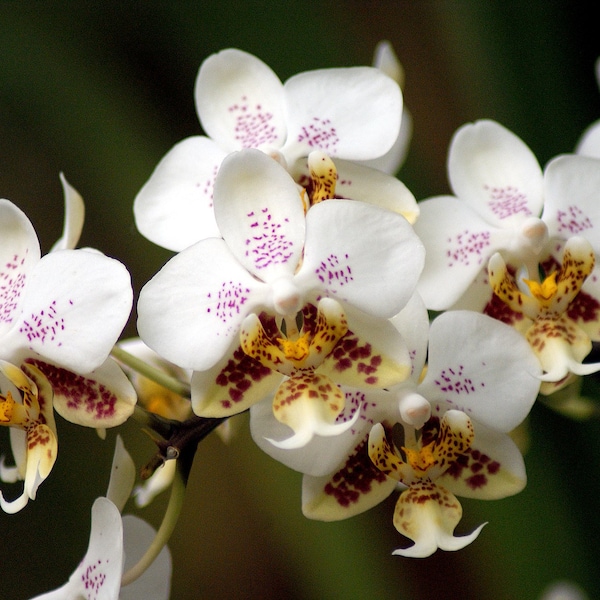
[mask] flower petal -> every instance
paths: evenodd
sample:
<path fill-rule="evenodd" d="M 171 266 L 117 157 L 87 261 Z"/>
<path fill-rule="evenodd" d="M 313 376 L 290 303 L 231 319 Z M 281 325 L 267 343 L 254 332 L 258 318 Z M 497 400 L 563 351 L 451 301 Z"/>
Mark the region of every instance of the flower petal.
<path fill-rule="evenodd" d="M 592 244 L 596 253 L 600 253 L 600 163 L 597 159 L 574 155 L 564 155 L 555 158 L 547 165 L 544 178 L 545 190 L 545 203 L 542 218 L 548 227 L 550 236 L 567 239 L 573 236 L 582 235 Z"/>
<path fill-rule="evenodd" d="M 136 394 L 129 380 L 114 360 L 109 358 L 98 368 L 85 375 L 80 375 L 38 359 L 29 359 L 28 363 L 38 368 L 48 380 L 54 393 L 54 407 L 59 414 L 68 421 L 88 427 L 99 428 L 113 427 L 123 423 L 132 415 L 136 402 Z"/>
<path fill-rule="evenodd" d="M 201 66 L 195 84 L 195 97 L 196 109 L 204 131 L 228 152 L 245 148 L 280 147 L 285 139 L 286 131 L 283 103 L 283 87 L 280 80 L 266 64 L 251 54 L 235 49 L 226 49 L 207 58 Z"/>
<path fill-rule="evenodd" d="M 543 203 L 543 181 L 542 172 L 536 157 L 521 139 L 498 123 L 488 120 L 481 120 L 463 126 L 455 133 L 450 146 L 448 158 L 448 171 L 450 183 L 454 193 L 485 220 L 493 226 L 503 228 L 514 227 L 528 216 L 538 217 L 541 211 Z"/>
<path fill-rule="evenodd" d="M 62 173 L 59 174 L 63 189 L 65 206 L 65 215 L 63 233 L 61 237 L 53 246 L 51 251 L 65 249 L 74 249 L 78 242 L 83 228 L 85 213 L 85 208 L 83 200 L 81 196 L 68 182 Z"/>
<path fill-rule="evenodd" d="M 443 487 L 427 481 L 412 484 L 405 492 L 404 490 L 397 502 L 394 514 L 394 525 L 398 531 L 414 541 L 414 545 L 407 548 L 394 550 L 393 554 L 407 557 L 422 558 L 432 555 L 438 548 L 448 551 L 458 550 L 473 542 L 478 536 L 485 523 L 475 529 L 470 535 L 455 537 L 452 533 L 462 517 L 462 507 L 454 495 Z"/>
<path fill-rule="evenodd" d="M 336 436 L 349 429 L 355 422 L 359 416 L 358 411 L 351 420 L 338 423 L 336 419 L 343 409 L 345 401 L 344 393 L 329 377 L 308 371 L 307 373 L 298 372 L 280 384 L 273 401 L 273 411 L 276 418 L 282 423 L 289 426 L 295 434 L 281 441 L 268 439 L 273 445 L 285 449 L 293 449 L 305 446 L 315 434 L 323 436 Z"/>
<path fill-rule="evenodd" d="M 92 509 L 92 523 L 88 549 L 84 558 L 65 585 L 55 590 L 36 597 L 31 600 L 63 600 L 67 598 L 81 598 L 85 600 L 115 600 L 119 597 L 123 560 L 123 527 L 120 513 L 116 506 L 106 498 L 100 497 L 95 500 Z"/>
<path fill-rule="evenodd" d="M 328 200 L 311 207 L 307 214 L 305 252 L 303 264 L 295 278 L 299 288 L 317 290 L 324 295 L 347 302 L 367 314 L 388 318 L 398 313 L 411 297 L 422 269 L 424 260 L 424 248 L 405 218 L 390 211 L 362 202 L 347 200 Z M 339 231 L 342 235 L 332 235 Z"/>
<path fill-rule="evenodd" d="M 407 219 L 409 223 L 414 224 L 419 214 L 419 207 L 412 192 L 398 179 L 378 170 L 364 165 L 342 160 L 336 158 L 335 163 L 338 173 L 336 184 L 336 197 L 358 200 L 379 206 L 400 214 Z M 309 173 L 306 159 L 300 159 L 294 165 L 291 172 L 295 180 L 301 183 L 308 182 Z"/>
<path fill-rule="evenodd" d="M 113 502 L 121 513 L 131 494 L 136 474 L 136 469 L 133 460 L 125 448 L 121 436 L 117 435 L 114 455 L 111 469 L 111 473 L 108 487 L 106 497 Z"/>
<path fill-rule="evenodd" d="M 164 546 L 149 568 L 137 579 L 120 590 L 119 600 L 168 600 L 170 595 L 172 568 L 172 561 L 170 552 L 167 546 Z M 125 515 L 122 520 L 123 526 L 124 551 L 125 559 L 124 572 L 134 566 L 141 557 L 143 552 L 148 548 L 155 539 L 156 531 L 145 521 L 133 515 Z"/>
<path fill-rule="evenodd" d="M 33 227 L 27 216 L 10 201 L 1 199 L 0 205 L 0 335 L 8 330 L 20 313 L 25 297 L 24 293 L 32 271 L 40 258 L 40 251 L 38 239 Z M 8 356 L 3 347 L 0 356 L 4 358 Z"/>
<path fill-rule="evenodd" d="M 191 389 L 192 395 L 191 402 L 194 413 L 199 416 L 215 418 L 230 416 L 242 412 L 274 392 L 283 376 L 245 354 L 238 343 L 234 343 L 224 357 L 212 367 L 204 371 L 194 371 L 191 381 Z"/>
<path fill-rule="evenodd" d="M 343 463 L 333 473 L 320 477 L 305 475 L 303 479 L 302 490 L 302 510 L 304 515 L 309 518 L 324 521 L 334 521 L 349 518 L 366 511 L 380 503 L 396 489 L 397 483 L 394 479 L 386 477 L 370 460 L 367 451 L 367 442 L 366 437 L 359 441 Z"/>
<path fill-rule="evenodd" d="M 489 258 L 496 250 L 501 248 L 506 237 L 501 231 L 489 225 L 460 200 L 451 196 L 440 196 L 420 202 L 420 214 L 414 228 L 426 248 L 425 264 L 417 289 L 429 309 L 438 310 L 446 310 L 461 297 L 486 265 Z"/>
<path fill-rule="evenodd" d="M 578 155 L 596 158 L 600 158 L 600 119 L 591 124 L 584 132 L 578 143 L 575 151 Z"/>
<path fill-rule="evenodd" d="M 214 192 L 215 214 L 220 231 L 232 252 L 244 267 L 261 281 L 271 281 L 279 277 L 293 275 L 302 255 L 305 231 L 304 208 L 298 187 L 288 173 L 279 163 L 260 151 L 248 149 L 229 155 L 223 162 L 216 180 Z"/>
<path fill-rule="evenodd" d="M 183 140 L 176 145 L 162 158 L 149 179 L 136 196 L 133 207 L 136 225 L 140 233 L 151 241 L 169 250 L 180 251 L 203 239 L 220 235 L 214 216 L 213 203 L 213 188 L 217 172 L 222 161 L 226 154 L 214 141 L 202 136 L 195 136 Z"/>
<path fill-rule="evenodd" d="M 487 316 L 465 311 L 450 311 L 442 314 L 433 321 L 430 331 L 428 368 L 426 378 L 417 390 L 434 404 L 434 413 L 450 409 L 462 410 L 473 419 L 498 431 L 506 432 L 515 428 L 527 415 L 536 398 L 539 388 L 540 365 L 525 339 L 511 327 Z"/>
<path fill-rule="evenodd" d="M 499 499 L 516 494 L 524 488 L 527 480 L 523 458 L 516 445 L 508 435 L 490 429 L 477 422 L 473 422 L 475 437 L 469 450 L 457 459 L 442 476 L 436 479 L 436 483 L 440 484 L 458 496 L 488 500 Z"/>
<path fill-rule="evenodd" d="M 385 392 L 371 392 L 367 395 L 361 391 L 348 388 L 342 388 L 345 394 L 345 402 L 344 411 L 336 418 L 336 423 L 347 422 L 356 418 L 352 427 L 333 437 L 314 436 L 308 444 L 298 449 L 282 449 L 273 445 L 268 439 L 285 439 L 290 433 L 289 427 L 277 420 L 273 413 L 272 402 L 266 400 L 253 405 L 250 410 L 250 430 L 254 441 L 266 454 L 292 469 L 312 476 L 319 477 L 336 472 L 340 466 L 354 450 L 356 445 L 365 438 L 379 414 L 378 410 L 391 396 Z M 359 418 L 355 417 L 356 413 L 360 413 Z"/>
<path fill-rule="evenodd" d="M 369 67 L 354 67 L 352 68 L 325 69 L 301 73 L 290 78 L 284 84 L 285 103 L 288 129 L 288 137 L 282 151 L 290 164 L 302 156 L 306 156 L 313 150 L 322 150 L 331 156 L 352 160 L 365 160 L 383 156 L 392 146 L 399 135 L 402 110 L 402 94 L 397 83 L 377 69 Z"/>
<path fill-rule="evenodd" d="M 214 238 L 201 241 L 172 258 L 141 290 L 138 305 L 138 332 L 145 343 L 164 358 L 183 368 L 205 371 L 219 361 L 239 332 L 239 328 L 245 316 L 267 299 L 268 289 L 242 268 L 223 240 Z"/>
<path fill-rule="evenodd" d="M 54 363 L 81 373 L 89 372 L 104 362 L 126 323 L 131 310 L 133 296 L 129 272 L 120 262 L 99 253 L 86 250 L 59 250 L 44 256 L 37 264 L 30 277 L 20 317 L 3 341 L 4 352 L 11 352 L 11 362 L 19 362 L 35 353 Z"/>

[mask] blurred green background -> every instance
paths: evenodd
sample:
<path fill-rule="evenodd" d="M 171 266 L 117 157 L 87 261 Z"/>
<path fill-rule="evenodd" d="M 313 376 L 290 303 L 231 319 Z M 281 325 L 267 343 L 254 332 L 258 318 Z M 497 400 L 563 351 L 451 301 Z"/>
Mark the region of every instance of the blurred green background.
<path fill-rule="evenodd" d="M 448 191 L 445 168 L 446 152 L 452 132 L 463 123 L 483 117 L 497 120 L 526 140 L 543 164 L 556 154 L 571 151 L 584 128 L 600 116 L 600 96 L 592 69 L 600 48 L 596 17 L 579 3 L 543 0 L 404 1 L 366 0 L 283 2 L 234 1 L 150 2 L 0 2 L 0 196 L 12 200 L 31 217 L 46 252 L 61 232 L 63 205 L 58 174 L 61 170 L 87 201 L 87 218 L 81 245 L 95 246 L 130 267 L 136 292 L 171 256 L 137 234 L 132 217 L 132 200 L 161 157 L 180 139 L 200 133 L 191 93 L 198 67 L 209 54 L 231 45 L 257 54 L 284 80 L 297 72 L 315 68 L 369 64 L 377 41 L 388 38 L 393 44 L 406 72 L 405 101 L 415 120 L 410 154 L 399 175 L 419 199 Z M 490 521 L 476 542 L 459 553 L 439 553 L 419 561 L 390 556 L 393 549 L 406 543 L 391 525 L 395 495 L 372 512 L 343 523 L 322 524 L 305 520 L 300 513 L 300 478 L 254 448 L 244 423 L 239 434 L 227 447 L 214 435 L 203 443 L 197 455 L 182 518 L 170 544 L 174 559 L 172 599 L 399 599 L 524 600 L 537 599 L 546 585 L 559 577 L 575 580 L 592 598 L 600 598 L 600 516 L 600 423 L 575 423 L 536 405 L 530 420 L 531 448 L 526 458 L 530 483 L 521 495 L 495 503 L 463 501 L 464 516 L 457 533 L 466 533 L 483 521 Z M 59 420 L 59 456 L 51 477 L 39 488 L 38 499 L 16 516 L 0 514 L 0 600 L 21 600 L 63 584 L 86 550 L 92 500 L 105 491 L 116 431 L 109 432 L 107 440 Z M 139 465 L 149 458 L 153 446 L 133 425 L 119 429 Z M 166 501 L 163 497 L 139 514 L 157 526 Z M 0 449 L 7 452 L 7 431 L 0 431 Z M 591 388 L 600 401 L 600 391 L 592 381 Z"/>

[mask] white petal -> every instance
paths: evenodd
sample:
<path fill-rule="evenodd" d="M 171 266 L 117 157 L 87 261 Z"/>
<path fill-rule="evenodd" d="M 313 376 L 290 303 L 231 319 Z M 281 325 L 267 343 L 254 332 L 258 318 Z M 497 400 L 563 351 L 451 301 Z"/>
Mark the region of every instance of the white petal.
<path fill-rule="evenodd" d="M 377 69 L 369 67 L 315 70 L 299 74 L 287 80 L 284 86 L 288 132 L 288 138 L 282 151 L 290 164 L 301 156 L 307 156 L 312 150 L 323 150 L 330 156 L 353 160 L 365 160 L 380 157 L 390 149 L 398 137 L 402 112 L 402 94 L 397 83 Z"/>
<path fill-rule="evenodd" d="M 52 362 L 80 373 L 89 372 L 104 362 L 127 321 L 131 310 L 133 295 L 129 273 L 121 263 L 100 253 L 83 250 L 60 250 L 48 254 L 40 260 L 31 274 L 20 318 L 4 341 L 4 352 L 12 351 L 12 361 L 17 362 L 33 352 Z"/>
<path fill-rule="evenodd" d="M 223 162 L 216 180 L 214 194 L 216 220 L 222 235 L 232 252 L 246 269 L 261 281 L 271 281 L 279 277 L 293 275 L 302 255 L 305 231 L 304 208 L 298 187 L 292 178 L 279 163 L 260 151 L 249 149 L 230 154 Z"/>
<path fill-rule="evenodd" d="M 198 370 L 206 370 L 219 361 L 239 331 L 239 327 L 245 316 L 265 300 L 268 289 L 254 278 L 242 267 L 231 253 L 223 240 L 214 238 L 201 241 L 172 258 L 141 290 L 138 305 L 138 331 L 145 343 L 164 358 L 183 368 Z"/>
<path fill-rule="evenodd" d="M 31 271 L 40 259 L 40 251 L 38 239 L 33 227 L 27 216 L 10 201 L 1 199 L 0 204 L 0 335 L 9 329 L 21 311 Z M 0 351 L 0 357 L 4 358 L 9 356 L 4 347 Z"/>
<path fill-rule="evenodd" d="M 253 55 L 234 49 L 226 49 L 205 59 L 199 71 L 195 86 L 195 99 L 197 112 L 204 131 L 228 152 L 243 148 L 280 147 L 285 139 L 286 131 L 283 104 L 283 87 L 279 79 L 269 67 Z"/>
<path fill-rule="evenodd" d="M 361 164 L 368 167 L 377 169 L 384 172 L 393 175 L 397 173 L 404 162 L 408 153 L 413 131 L 413 120 L 409 111 L 404 107 L 402 115 L 401 126 L 399 134 L 391 149 L 382 156 L 368 161 L 362 161 Z"/>
<path fill-rule="evenodd" d="M 172 569 L 172 561 L 169 549 L 166 545 L 158 555 L 147 570 L 135 581 L 121 589 L 119 600 L 168 600 L 170 593 Z M 135 565 L 145 551 L 154 540 L 156 532 L 150 525 L 141 519 L 132 515 L 125 515 L 123 519 L 125 564 L 124 569 L 125 571 Z"/>
<path fill-rule="evenodd" d="M 68 182 L 62 173 L 60 173 L 60 178 L 63 189 L 65 206 L 65 215 L 63 233 L 61 237 L 52 247 L 52 251 L 62 249 L 74 249 L 78 242 L 83 228 L 85 213 L 85 208 L 83 199 L 79 193 Z"/>
<path fill-rule="evenodd" d="M 589 126 L 584 132 L 577 145 L 575 150 L 578 155 L 586 156 L 594 158 L 600 158 L 600 119 Z"/>
<path fill-rule="evenodd" d="M 408 349 L 412 364 L 411 378 L 415 381 L 419 380 L 426 360 L 429 329 L 429 318 L 427 310 L 419 294 L 415 293 L 408 302 L 406 306 L 395 316 L 391 320 L 396 329 L 399 331 Z"/>
<path fill-rule="evenodd" d="M 359 200 L 385 208 L 402 215 L 412 224 L 416 221 L 419 214 L 419 207 L 413 195 L 407 187 L 398 179 L 378 170 L 364 165 L 342 160 L 336 160 L 335 165 L 338 171 L 338 179 L 336 185 L 336 196 L 355 200 Z M 299 165 L 306 163 L 299 160 L 296 164 L 296 171 Z"/>
<path fill-rule="evenodd" d="M 136 469 L 132 458 L 125 448 L 121 436 L 117 435 L 114 455 L 111 469 L 111 473 L 108 487 L 106 497 L 113 502 L 121 513 L 131 494 L 136 474 Z"/>
<path fill-rule="evenodd" d="M 548 164 L 545 174 L 545 194 L 546 198 L 542 218 L 549 228 L 549 235 L 564 239 L 580 235 L 586 238 L 592 245 L 596 253 L 600 253 L 600 160 L 576 155 L 563 155 L 554 159 Z"/>
<path fill-rule="evenodd" d="M 442 196 L 428 199 L 420 203 L 420 215 L 414 227 L 415 231 L 422 241 L 426 249 L 425 264 L 417 289 L 429 309 L 438 310 L 445 310 L 455 303 L 465 292 L 480 272 L 487 267 L 487 261 L 494 252 L 505 244 L 506 236 L 502 231 L 489 225 L 463 202 L 453 196 Z"/>
<path fill-rule="evenodd" d="M 362 202 L 347 200 L 327 200 L 312 207 L 308 212 L 304 262 L 296 278 L 301 289 L 311 288 L 339 300 L 344 301 L 369 314 L 380 317 L 392 317 L 400 311 L 412 295 L 423 266 L 424 248 L 407 221 L 396 213 Z"/>
<path fill-rule="evenodd" d="M 217 172 L 226 152 L 210 139 L 200 136 L 194 136 L 181 141 L 162 158 L 149 179 L 136 196 L 133 207 L 136 225 L 141 234 L 151 241 L 170 250 L 179 251 L 207 237 L 216 237 L 220 235 L 214 218 L 213 201 L 213 187 Z"/>
<path fill-rule="evenodd" d="M 119 594 L 123 561 L 123 530 L 121 516 L 116 506 L 108 498 L 100 497 L 95 500 L 92 509 L 92 522 L 89 545 L 85 556 L 66 584 L 60 588 L 36 597 L 31 600 L 62 600 L 69 599 L 100 600 L 118 600 Z"/>
<path fill-rule="evenodd" d="M 530 216 L 539 216 L 543 202 L 542 172 L 536 157 L 520 138 L 494 121 L 482 120 L 461 127 L 455 134 L 451 142 L 448 159 L 449 180 L 455 195 L 465 202 L 483 218 L 496 227 L 510 227 Z"/>
<path fill-rule="evenodd" d="M 539 388 L 540 365 L 525 339 L 513 328 L 487 316 L 465 311 L 451 311 L 441 315 L 434 320 L 430 330 L 428 367 L 426 376 L 418 391 L 434 404 L 433 415 L 438 410 L 457 409 L 463 411 L 473 419 L 497 431 L 507 432 L 515 428 L 527 415 L 536 398 Z"/>

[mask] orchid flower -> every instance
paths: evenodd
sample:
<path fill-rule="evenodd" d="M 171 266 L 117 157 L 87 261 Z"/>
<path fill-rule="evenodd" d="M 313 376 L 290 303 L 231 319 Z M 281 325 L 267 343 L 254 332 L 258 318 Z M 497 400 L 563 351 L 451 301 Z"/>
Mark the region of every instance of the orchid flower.
<path fill-rule="evenodd" d="M 132 413 L 136 399 L 134 390 L 122 370 L 108 356 L 128 318 L 132 302 L 132 292 L 129 274 L 119 262 L 93 250 L 75 248 L 82 228 L 84 212 L 83 200 L 62 175 L 66 212 L 63 234 L 50 253 L 42 257 L 37 237 L 31 223 L 24 213 L 8 200 L 0 200 L 0 257 L 2 286 L 0 290 L 0 359 L 16 366 L 28 365 L 42 372 L 52 388 L 52 406 L 64 418 L 74 423 L 102 430 L 123 423 Z M 23 475 L 19 433 L 11 431 L 11 443 L 17 464 L 15 468 L 5 467 L 0 474 L 3 480 L 19 479 Z M 23 497 L 15 504 L 2 502 L 2 508 L 11 511 L 23 504 Z"/>
<path fill-rule="evenodd" d="M 135 468 L 132 460 L 118 436 L 107 496 L 96 498 L 92 508 L 92 521 L 89 545 L 85 556 L 66 584 L 53 591 L 37 596 L 33 600 L 63 600 L 67 598 L 89 600 L 167 600 L 170 596 L 171 558 L 167 546 L 163 549 L 149 569 L 137 580 L 122 588 L 122 572 L 131 564 L 135 563 L 141 550 L 151 544 L 155 534 L 153 528 L 139 518 L 129 515 L 121 518 L 121 512 L 131 490 L 135 476 Z"/>
<path fill-rule="evenodd" d="M 596 253 L 600 253 L 600 163 L 594 159 L 573 155 L 559 156 L 550 161 L 543 172 L 531 150 L 515 135 L 497 123 L 484 120 L 459 128 L 451 142 L 448 159 L 449 181 L 456 196 L 439 196 L 420 203 L 421 213 L 415 229 L 426 247 L 426 262 L 418 288 L 429 309 L 444 310 L 452 307 L 469 308 L 483 312 L 491 297 L 486 271 L 489 258 L 498 251 L 515 270 L 524 266 L 535 279 L 539 264 L 552 257 L 560 262 L 557 247 L 573 235 L 582 235 L 590 242 Z M 588 293 L 597 301 L 600 297 L 596 276 L 588 281 Z"/>
<path fill-rule="evenodd" d="M 326 521 L 343 519 L 367 510 L 390 495 L 400 480 L 411 491 L 408 497 L 417 498 L 426 488 L 433 492 L 432 499 L 447 498 L 453 508 L 447 513 L 439 508 L 414 515 L 415 520 L 423 519 L 423 529 L 402 529 L 402 533 L 410 533 L 416 544 L 403 555 L 426 556 L 437 548 L 455 549 L 473 540 L 480 531 L 458 542 L 450 536 L 460 517 L 460 507 L 453 494 L 476 498 L 498 498 L 517 493 L 525 486 L 525 473 L 521 453 L 507 434 L 526 417 L 537 395 L 541 370 L 539 363 L 523 338 L 510 327 L 487 316 L 468 311 L 452 311 L 442 314 L 433 321 L 429 335 L 428 363 L 425 378 L 421 381 L 426 352 L 426 336 L 421 335 L 425 318 L 417 303 L 411 302 L 406 313 L 397 316 L 396 325 L 406 339 L 413 361 L 413 373 L 407 381 L 382 392 L 369 392 L 362 395 L 358 408 L 361 412 L 351 446 L 348 439 L 334 438 L 327 451 L 321 444 L 320 452 L 331 471 L 323 473 L 311 446 L 307 448 L 308 456 L 301 459 L 276 456 L 281 462 L 304 470 L 302 501 L 304 515 Z M 430 466 L 416 474 L 410 460 L 394 474 L 383 468 L 385 459 L 399 465 L 400 458 L 389 442 L 383 451 L 385 433 L 398 423 L 403 427 L 405 446 L 418 465 L 418 456 L 431 451 Z M 469 441 L 448 463 L 447 444 L 457 436 Z M 367 438 L 375 425 L 370 444 L 373 461 L 367 456 Z M 431 410 L 424 410 L 424 400 Z"/>
<path fill-rule="evenodd" d="M 561 267 L 552 270 L 542 282 L 520 278 L 518 282 L 510 273 L 500 254 L 496 254 L 490 259 L 488 269 L 490 283 L 495 294 L 513 311 L 522 317 L 513 324 L 523 334 L 540 360 L 544 373 L 542 380 L 551 384 L 542 384 L 541 392 L 547 394 L 567 384 L 572 378 L 571 374 L 584 375 L 600 371 L 600 363 L 582 363 L 592 348 L 592 341 L 600 341 L 600 319 L 582 319 L 575 302 L 587 277 L 591 275 L 595 262 L 594 252 L 590 243 L 580 237 L 572 237 L 565 243 Z"/>
<path fill-rule="evenodd" d="M 249 149 L 232 154 L 223 163 L 215 184 L 215 214 L 224 239 L 206 239 L 176 255 L 141 290 L 138 306 L 138 332 L 145 343 L 166 359 L 183 368 L 201 372 L 214 366 L 237 341 L 242 322 L 248 314 L 263 312 L 293 318 L 304 305 L 321 297 L 330 297 L 374 316 L 389 317 L 397 313 L 411 296 L 423 263 L 422 245 L 405 218 L 388 210 L 358 201 L 330 199 L 310 206 L 305 216 L 305 204 L 296 184 L 281 166 L 260 151 Z"/>
<path fill-rule="evenodd" d="M 250 314 L 242 324 L 240 348 L 209 370 L 195 373 L 192 379 L 192 402 L 196 414 L 209 417 L 220 417 L 238 413 L 268 397 L 269 409 L 282 426 L 283 440 L 265 437 L 270 444 L 285 450 L 304 447 L 315 436 L 337 436 L 352 427 L 357 417 L 335 422 L 344 409 L 345 399 L 340 384 L 353 385 L 361 389 L 381 389 L 405 379 L 409 372 L 410 359 L 402 342 L 392 326 L 385 332 L 378 326 L 365 335 L 366 325 L 359 334 L 349 330 L 345 314 L 340 304 L 330 298 L 321 298 L 317 307 L 307 305 L 299 316 L 303 325 L 298 329 L 292 320 L 286 320 L 280 328 L 273 319 Z"/>
<path fill-rule="evenodd" d="M 203 239 L 221 235 L 213 214 L 213 186 L 222 161 L 229 153 L 248 148 L 256 148 L 273 157 L 287 168 L 301 162 L 314 150 L 324 151 L 334 159 L 361 161 L 380 157 L 390 149 L 399 136 L 402 107 L 402 96 L 398 84 L 379 68 L 361 67 L 317 70 L 298 74 L 282 84 L 270 68 L 256 57 L 236 49 L 226 49 L 207 58 L 200 68 L 195 87 L 196 109 L 206 136 L 194 136 L 179 142 L 162 160 L 134 201 L 134 213 L 138 230 L 150 240 L 168 249 L 180 251 Z M 370 169 L 356 167 L 350 174 L 343 173 L 342 180 L 360 179 L 365 173 L 368 181 Z M 378 187 L 380 176 L 370 185 Z"/>

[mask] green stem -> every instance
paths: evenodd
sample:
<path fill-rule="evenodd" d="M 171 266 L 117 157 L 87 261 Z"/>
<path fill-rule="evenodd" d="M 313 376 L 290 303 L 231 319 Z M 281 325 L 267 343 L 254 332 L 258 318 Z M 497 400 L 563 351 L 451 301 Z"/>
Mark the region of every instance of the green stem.
<path fill-rule="evenodd" d="M 182 477 L 177 470 L 172 486 L 168 505 L 159 529 L 153 541 L 139 561 L 132 567 L 128 571 L 123 574 L 121 582 L 122 587 L 129 585 L 140 577 L 150 566 L 168 542 L 174 530 L 183 506 L 183 501 L 185 494 L 185 485 Z"/>
<path fill-rule="evenodd" d="M 110 354 L 117 360 L 142 375 L 178 395 L 190 399 L 191 393 L 189 384 L 182 382 L 166 373 L 160 369 L 149 364 L 143 360 L 124 350 L 118 346 L 114 346 Z"/>

